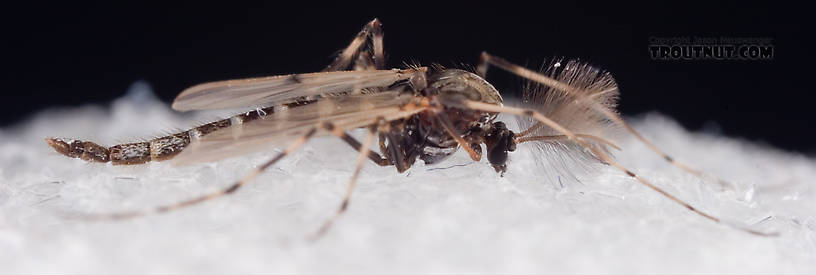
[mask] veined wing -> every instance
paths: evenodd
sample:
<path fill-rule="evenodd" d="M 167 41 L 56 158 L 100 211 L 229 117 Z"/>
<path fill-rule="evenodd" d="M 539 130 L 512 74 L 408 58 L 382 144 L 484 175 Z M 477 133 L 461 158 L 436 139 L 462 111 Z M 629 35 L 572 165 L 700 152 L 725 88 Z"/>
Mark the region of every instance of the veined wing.
<path fill-rule="evenodd" d="M 173 103 L 172 108 L 180 111 L 222 109 L 248 107 L 268 106 L 288 103 L 304 97 L 352 91 L 354 89 L 363 89 L 388 86 L 398 81 L 408 79 L 419 73 L 423 73 L 428 69 L 422 68 L 382 70 L 350 71 L 325 72 L 285 75 L 256 78 L 229 80 L 200 84 L 187 89 L 177 96 Z"/>
<path fill-rule="evenodd" d="M 422 108 L 402 108 L 416 98 L 412 93 L 408 92 L 385 91 L 380 93 L 330 97 L 323 98 L 314 103 L 278 111 L 276 105 L 274 113 L 268 113 L 265 117 L 245 123 L 231 126 L 205 136 L 197 141 L 193 142 L 172 160 L 174 164 L 181 165 L 218 160 L 230 157 L 269 149 L 287 144 L 323 122 L 330 122 L 340 129 L 345 130 L 362 127 L 376 123 L 377 119 L 381 117 L 387 121 L 403 118 L 422 111 Z M 321 130 L 316 134 L 323 135 L 329 133 Z"/>

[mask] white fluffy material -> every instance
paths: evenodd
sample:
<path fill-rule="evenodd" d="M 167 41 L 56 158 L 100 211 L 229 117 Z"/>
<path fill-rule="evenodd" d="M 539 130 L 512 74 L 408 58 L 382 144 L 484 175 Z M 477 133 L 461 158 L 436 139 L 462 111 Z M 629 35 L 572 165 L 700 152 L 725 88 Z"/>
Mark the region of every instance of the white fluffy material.
<path fill-rule="evenodd" d="M 173 127 L 191 126 L 190 118 L 172 112 L 167 105 L 154 99 L 142 82 L 109 107 L 90 106 L 41 112 L 17 126 L 0 130 L 0 274 L 816 274 L 816 160 L 738 139 L 688 132 L 666 117 L 652 114 L 632 119 L 634 127 L 676 158 L 736 184 L 736 188 L 722 190 L 712 178 L 699 179 L 669 165 L 633 138 L 624 138 L 616 158 L 638 174 L 698 207 L 733 223 L 781 233 L 778 237 L 757 237 L 702 218 L 608 166 L 602 166 L 598 175 L 581 177 L 580 183 L 542 172 L 525 146 L 510 155 L 509 172 L 500 178 L 486 162 L 472 163 L 462 151 L 438 166 L 426 166 L 419 162 L 407 173 L 397 174 L 395 168 L 366 164 L 349 209 L 324 238 L 313 244 L 305 239 L 336 211 L 357 158 L 353 149 L 333 137 L 315 139 L 233 195 L 166 214 L 109 222 L 92 222 L 64 219 L 54 214 L 63 211 L 103 213 L 152 207 L 189 198 L 227 186 L 276 153 L 276 149 L 213 163 L 182 167 L 161 163 L 124 167 L 88 163 L 56 154 L 42 139 L 49 136 L 82 138 L 110 145 L 172 132 Z"/>

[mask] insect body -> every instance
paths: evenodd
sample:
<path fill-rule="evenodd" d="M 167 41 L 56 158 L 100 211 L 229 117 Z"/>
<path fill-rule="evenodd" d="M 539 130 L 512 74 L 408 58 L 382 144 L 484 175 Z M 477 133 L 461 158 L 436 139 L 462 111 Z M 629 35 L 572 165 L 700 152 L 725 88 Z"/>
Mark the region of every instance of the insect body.
<path fill-rule="evenodd" d="M 429 111 L 421 112 L 402 119 L 388 121 L 388 131 L 381 134 L 385 158 L 374 158 L 376 162 L 382 165 L 394 165 L 400 173 L 407 171 L 418 157 L 427 164 L 438 163 L 454 153 L 459 147 L 456 138 L 452 137 L 446 130 L 456 133 L 478 151 L 481 143 L 487 144 L 491 164 L 499 171 L 504 172 L 507 150 L 514 150 L 513 133 L 500 122 L 495 122 L 496 113 L 448 108 L 438 114 Z M 46 139 L 47 143 L 59 152 L 68 156 L 96 162 L 111 162 L 115 165 L 141 164 L 151 161 L 160 161 L 173 158 L 192 142 L 216 131 L 233 126 L 237 127 L 275 113 L 275 106 L 260 108 L 225 119 L 202 125 L 186 131 L 138 143 L 121 144 L 106 148 L 92 142 L 58 138 Z M 407 82 L 389 87 L 394 91 L 408 98 L 418 95 L 468 98 L 491 104 L 502 105 L 502 98 L 496 89 L 477 75 L 463 70 L 447 69 L 431 74 L 429 86 L 417 89 L 416 85 Z M 299 107 L 316 103 L 318 99 L 281 104 L 277 109 L 283 108 L 295 110 Z M 332 97 L 322 99 L 331 101 Z"/>
<path fill-rule="evenodd" d="M 367 158 L 380 166 L 393 166 L 401 173 L 407 170 L 419 159 L 428 164 L 440 163 L 461 147 L 475 161 L 481 161 L 484 146 L 488 161 L 495 171 L 501 174 L 507 172 L 508 153 L 522 143 L 553 145 L 543 157 L 565 156 L 579 162 L 591 162 L 612 165 L 646 186 L 703 217 L 720 223 L 718 218 L 701 211 L 647 181 L 611 158 L 609 148 L 618 148 L 605 137 L 616 123 L 622 125 L 670 162 L 691 173 L 701 173 L 675 161 L 636 133 L 614 111 L 618 91 L 616 83 L 608 73 L 578 62 L 557 63 L 543 73 L 534 72 L 484 53 L 476 72 L 432 66 L 385 70 L 381 26 L 376 19 L 368 24 L 323 72 L 224 81 L 201 84 L 187 89 L 176 98 L 172 107 L 179 111 L 236 108 L 245 108 L 249 111 L 179 133 L 143 142 L 117 145 L 107 148 L 91 142 L 59 138 L 46 138 L 47 143 L 62 154 L 95 162 L 111 162 L 117 165 L 137 164 L 170 159 L 180 164 L 221 159 L 279 145 L 285 146 L 285 150 L 224 190 L 189 200 L 144 211 L 82 216 L 88 218 L 124 218 L 171 210 L 199 203 L 235 192 L 285 156 L 294 152 L 315 135 L 334 135 L 358 151 L 357 163 L 346 194 L 335 216 L 322 225 L 316 236 L 324 234 L 333 222 L 346 210 L 359 173 Z M 503 106 L 503 97 L 485 78 L 488 65 L 493 65 L 533 81 L 537 86 L 525 90 L 522 97 L 528 104 L 524 108 Z M 520 117 L 525 130 L 514 132 L 496 118 L 500 112 Z M 346 134 L 347 130 L 363 127 L 370 131 L 362 142 Z M 371 149 L 378 136 L 379 152 Z M 764 233 L 738 227 L 755 235 Z"/>

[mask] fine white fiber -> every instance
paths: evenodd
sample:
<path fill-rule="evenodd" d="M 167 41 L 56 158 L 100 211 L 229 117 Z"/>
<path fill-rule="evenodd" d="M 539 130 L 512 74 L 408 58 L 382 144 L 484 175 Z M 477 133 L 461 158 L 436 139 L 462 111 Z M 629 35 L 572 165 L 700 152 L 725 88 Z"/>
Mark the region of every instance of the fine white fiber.
<path fill-rule="evenodd" d="M 59 155 L 44 143 L 46 137 L 78 138 L 106 145 L 152 138 L 207 121 L 173 112 L 167 104 L 155 99 L 146 83 L 138 82 L 127 95 L 106 106 L 53 109 L 40 112 L 14 126 L 0 129 L 0 274 L 816 274 L 816 159 L 735 138 L 687 131 L 667 117 L 652 113 L 629 119 L 636 129 L 677 159 L 732 183 L 734 187 L 721 187 L 713 176 L 698 178 L 673 167 L 629 135 L 622 136 L 615 158 L 639 175 L 697 207 L 734 224 L 768 232 L 778 232 L 778 237 L 759 237 L 700 217 L 611 167 L 599 165 L 599 172 L 575 178 L 558 176 L 541 167 L 534 150 L 522 144 L 510 156 L 507 173 L 501 178 L 485 160 L 474 164 L 462 150 L 441 164 L 429 167 L 419 162 L 407 172 L 399 175 L 394 168 L 366 163 L 346 214 L 339 219 L 325 237 L 314 243 L 307 239 L 339 206 L 356 160 L 355 150 L 334 137 L 315 138 L 233 195 L 168 213 L 117 221 L 82 221 L 59 216 L 63 212 L 98 213 L 145 209 L 190 198 L 227 186 L 279 152 L 278 148 L 221 161 L 178 167 L 164 161 L 131 167 L 89 163 Z"/>

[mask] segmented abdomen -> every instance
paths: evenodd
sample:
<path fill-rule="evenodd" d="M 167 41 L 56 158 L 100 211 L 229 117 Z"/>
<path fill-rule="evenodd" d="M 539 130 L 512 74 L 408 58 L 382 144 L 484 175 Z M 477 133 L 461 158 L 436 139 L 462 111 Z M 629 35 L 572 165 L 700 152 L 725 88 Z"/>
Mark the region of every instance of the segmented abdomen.
<path fill-rule="evenodd" d="M 208 134 L 235 124 L 239 124 L 258 119 L 274 111 L 274 107 L 267 107 L 235 116 L 231 118 L 217 121 L 199 126 L 186 131 L 153 139 L 149 141 L 114 145 L 108 148 L 104 147 L 92 142 L 62 138 L 46 138 L 46 142 L 58 152 L 69 157 L 78 158 L 92 162 L 111 162 L 115 165 L 130 165 L 141 164 L 151 161 L 161 161 L 169 159 L 177 155 L 191 142 Z"/>

